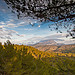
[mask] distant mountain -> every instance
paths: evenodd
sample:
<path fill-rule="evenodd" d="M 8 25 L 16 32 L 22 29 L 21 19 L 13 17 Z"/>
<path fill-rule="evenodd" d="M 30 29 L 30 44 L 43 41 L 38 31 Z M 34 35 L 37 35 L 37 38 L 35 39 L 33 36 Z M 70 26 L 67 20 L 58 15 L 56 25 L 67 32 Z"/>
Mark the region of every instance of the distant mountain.
<path fill-rule="evenodd" d="M 32 45 L 35 46 L 39 46 L 42 45 L 40 46 L 45 45 L 65 45 L 62 43 L 58 43 L 54 40 L 53 39 L 50 39 L 46 40 L 42 40 L 35 44 Z"/>
<path fill-rule="evenodd" d="M 27 45 L 31 46 L 39 42 L 40 40 L 41 42 L 42 37 L 35 37 L 25 40 L 24 41 L 23 39 L 21 44 Z"/>
<path fill-rule="evenodd" d="M 75 53 L 75 44 L 69 45 L 43 45 L 37 44 L 32 46 L 34 47 L 41 51 L 51 52 L 62 53 Z"/>
<path fill-rule="evenodd" d="M 71 44 L 75 43 L 73 39 L 67 40 L 66 40 L 61 37 L 66 37 L 60 34 L 59 35 L 55 35 L 43 37 L 33 37 L 26 40 L 24 40 L 20 41 L 20 44 L 28 45 L 31 46 L 36 44 L 41 45 L 60 45 L 67 44 Z"/>
<path fill-rule="evenodd" d="M 53 40 L 44 40 L 39 42 L 43 45 L 57 45 L 57 43 Z"/>
<path fill-rule="evenodd" d="M 53 40 L 43 40 L 38 43 L 36 44 L 39 45 L 57 45 L 57 43 Z"/>

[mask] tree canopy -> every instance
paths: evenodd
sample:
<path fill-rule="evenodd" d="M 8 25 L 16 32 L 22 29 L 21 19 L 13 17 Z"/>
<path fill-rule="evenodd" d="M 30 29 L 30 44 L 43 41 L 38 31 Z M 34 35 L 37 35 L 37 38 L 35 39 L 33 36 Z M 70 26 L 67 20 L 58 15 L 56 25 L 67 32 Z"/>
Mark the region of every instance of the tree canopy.
<path fill-rule="evenodd" d="M 9 9 L 10 8 L 11 8 L 13 13 L 17 13 L 17 17 L 19 18 L 24 17 L 28 17 L 28 16 L 33 18 L 34 19 L 40 19 L 41 23 L 43 21 L 50 21 L 55 22 L 64 21 L 65 23 L 65 21 L 73 23 L 75 23 L 75 0 L 4 0 L 7 4 Z M 75 32 L 75 27 L 73 27 L 73 30 L 68 33 L 74 38 L 73 34 L 71 33 Z M 58 28 L 55 29 L 58 30 Z"/>
<path fill-rule="evenodd" d="M 71 19 L 75 17 L 75 1 L 73 0 L 5 0 L 5 1 L 9 6 L 10 4 L 10 6 L 13 10 L 13 12 L 17 12 L 17 14 L 18 18 L 22 16 L 26 17 L 29 16 L 33 17 L 34 18 L 40 18 L 42 20 L 46 20 L 55 21 L 53 22 L 58 21 L 63 19 L 70 18 Z"/>

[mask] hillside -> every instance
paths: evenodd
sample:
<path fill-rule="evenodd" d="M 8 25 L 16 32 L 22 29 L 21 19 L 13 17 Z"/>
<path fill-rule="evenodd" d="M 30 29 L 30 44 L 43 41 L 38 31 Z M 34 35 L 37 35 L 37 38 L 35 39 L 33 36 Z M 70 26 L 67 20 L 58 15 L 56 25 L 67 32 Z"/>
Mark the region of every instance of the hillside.
<path fill-rule="evenodd" d="M 72 75 L 74 75 L 75 73 L 75 53 L 53 53 L 55 52 L 51 53 L 42 51 L 38 51 L 40 50 L 34 48 L 30 46 L 22 45 L 15 45 L 10 43 L 12 42 L 8 41 L 6 43 L 5 42 L 3 46 L 0 42 L 0 75 L 36 75 L 34 74 L 39 75 L 69 75 L 67 74 Z"/>
<path fill-rule="evenodd" d="M 67 53 L 75 53 L 75 44 L 71 45 L 41 45 L 37 44 L 32 47 L 34 47 L 41 51 L 54 52 Z"/>

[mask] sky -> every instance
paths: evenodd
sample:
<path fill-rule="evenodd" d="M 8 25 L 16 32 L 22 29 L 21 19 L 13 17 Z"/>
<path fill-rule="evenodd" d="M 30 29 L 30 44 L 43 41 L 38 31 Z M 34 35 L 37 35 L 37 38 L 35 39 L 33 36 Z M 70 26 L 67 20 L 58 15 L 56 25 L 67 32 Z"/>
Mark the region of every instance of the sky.
<path fill-rule="evenodd" d="M 70 37 L 66 38 L 66 34 L 67 34 L 65 29 L 61 28 L 59 29 L 63 31 L 63 33 L 57 33 L 56 30 L 51 31 L 51 28 L 50 30 L 49 25 L 54 24 L 51 22 L 39 22 L 39 20 L 33 19 L 30 17 L 26 17 L 19 19 L 17 18 L 16 14 L 12 13 L 10 9 L 8 9 L 6 3 L 2 0 L 0 0 L 0 42 L 4 43 L 6 40 L 10 40 L 12 43 L 17 44 L 27 44 L 31 43 L 29 44 L 40 42 L 38 41 L 49 39 L 54 39 L 56 42 L 61 43 L 67 44 L 71 44 L 75 43 L 75 39 L 73 39 Z M 34 26 L 31 25 L 34 24 Z"/>

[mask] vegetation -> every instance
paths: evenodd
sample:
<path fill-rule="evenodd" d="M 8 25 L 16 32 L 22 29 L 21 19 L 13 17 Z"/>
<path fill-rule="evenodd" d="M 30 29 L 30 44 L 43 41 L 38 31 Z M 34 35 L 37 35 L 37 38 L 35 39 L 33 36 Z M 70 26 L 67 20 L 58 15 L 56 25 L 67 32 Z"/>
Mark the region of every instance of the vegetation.
<path fill-rule="evenodd" d="M 75 73 L 75 55 L 70 53 L 49 53 L 40 51 L 30 46 L 20 45 L 15 45 L 10 43 L 12 42 L 8 41 L 6 43 L 5 42 L 3 46 L 1 42 L 0 45 L 0 75 L 36 75 L 34 74 L 39 75 L 65 75 L 69 74 L 70 75 L 74 75 Z"/>

